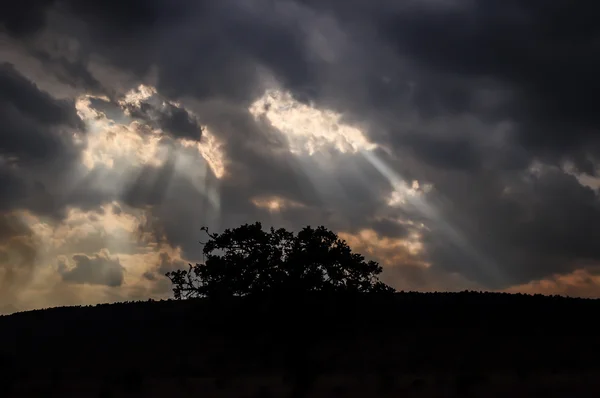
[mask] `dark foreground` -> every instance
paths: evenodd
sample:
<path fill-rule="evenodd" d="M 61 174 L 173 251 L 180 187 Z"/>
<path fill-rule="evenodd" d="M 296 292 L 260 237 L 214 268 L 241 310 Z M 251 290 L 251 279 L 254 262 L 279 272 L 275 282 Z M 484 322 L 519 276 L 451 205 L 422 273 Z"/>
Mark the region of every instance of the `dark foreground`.
<path fill-rule="evenodd" d="M 516 295 L 467 293 L 451 294 L 400 293 L 389 299 L 346 297 L 314 297 L 292 300 L 279 298 L 217 302 L 198 300 L 184 302 L 168 301 L 62 308 L 21 313 L 0 318 L 0 397 L 241 397 L 600 397 L 600 340 L 596 318 L 600 312 L 600 301 Z"/>

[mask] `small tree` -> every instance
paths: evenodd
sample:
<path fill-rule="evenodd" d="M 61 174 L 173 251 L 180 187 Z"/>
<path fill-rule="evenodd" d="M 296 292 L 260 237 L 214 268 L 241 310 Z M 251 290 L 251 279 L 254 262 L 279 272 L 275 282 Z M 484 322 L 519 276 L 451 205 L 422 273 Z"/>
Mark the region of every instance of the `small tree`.
<path fill-rule="evenodd" d="M 222 234 L 210 233 L 206 227 L 201 229 L 207 233 L 209 240 L 205 243 L 203 251 L 205 256 L 204 264 L 189 265 L 189 269 L 173 271 L 166 274 L 172 283 L 175 298 L 245 296 L 257 293 L 296 293 L 319 292 L 384 293 L 394 292 L 392 288 L 378 280 L 378 276 L 382 271 L 382 267 L 375 261 L 366 261 L 362 255 L 353 252 L 348 245 L 333 232 L 321 226 L 315 229 L 306 227 L 296 234 L 283 229 L 264 231 L 259 222 L 225 230 Z"/>

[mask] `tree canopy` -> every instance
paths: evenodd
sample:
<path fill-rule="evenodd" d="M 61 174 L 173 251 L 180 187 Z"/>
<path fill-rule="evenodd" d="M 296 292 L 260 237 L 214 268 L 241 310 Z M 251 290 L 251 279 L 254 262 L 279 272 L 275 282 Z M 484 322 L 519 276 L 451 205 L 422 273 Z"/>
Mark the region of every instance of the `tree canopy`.
<path fill-rule="evenodd" d="M 227 229 L 222 233 L 210 233 L 206 227 L 202 228 L 209 237 L 203 248 L 205 259 L 203 264 L 189 265 L 188 270 L 177 270 L 165 274 L 172 281 L 175 298 L 247 296 L 253 294 L 267 293 L 298 294 L 313 292 L 338 293 L 387 293 L 395 291 L 379 280 L 378 275 L 382 272 L 382 268 L 376 261 L 366 261 L 362 255 L 353 252 L 349 246 L 333 232 L 322 226 L 315 228 L 307 226 L 296 234 L 282 228 L 264 231 L 260 222 L 252 224 L 245 224 L 233 229 Z"/>

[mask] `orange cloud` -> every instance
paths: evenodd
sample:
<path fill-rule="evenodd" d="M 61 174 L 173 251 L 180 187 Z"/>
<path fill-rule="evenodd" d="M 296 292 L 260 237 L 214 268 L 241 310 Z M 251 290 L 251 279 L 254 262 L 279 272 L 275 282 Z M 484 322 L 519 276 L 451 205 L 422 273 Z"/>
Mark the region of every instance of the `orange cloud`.
<path fill-rule="evenodd" d="M 432 269 L 429 263 L 423 260 L 424 248 L 420 239 L 420 233 L 414 232 L 405 238 L 392 238 L 378 235 L 374 230 L 365 229 L 355 234 L 343 232 L 338 234 L 341 238 L 345 240 L 353 250 L 379 262 L 383 267 L 381 278 L 384 282 L 398 290 L 413 291 L 447 291 L 482 290 L 478 284 L 468 280 L 458 273 L 449 273 L 439 269 Z"/>
<path fill-rule="evenodd" d="M 554 275 L 545 279 L 533 281 L 526 284 L 514 286 L 504 290 L 510 293 L 517 293 L 517 292 L 530 294 L 559 295 L 578 297 L 596 298 L 600 298 L 600 274 L 595 274 L 593 269 L 579 269 L 568 274 L 561 274 Z"/>
<path fill-rule="evenodd" d="M 26 212 L 0 214 L 0 313 L 10 313 L 15 311 L 66 305 L 82 305 L 151 298 L 158 299 L 170 297 L 171 286 L 164 273 L 170 270 L 183 267 L 188 263 L 181 258 L 181 249 L 171 247 L 164 243 L 158 243 L 139 231 L 140 224 L 144 222 L 144 213 L 121 207 L 118 203 L 110 203 L 95 211 L 69 210 L 65 219 L 58 223 L 51 220 L 45 220 Z M 96 268 L 109 266 L 104 271 Z"/>
<path fill-rule="evenodd" d="M 278 212 L 284 209 L 293 208 L 300 208 L 305 206 L 298 202 L 284 198 L 276 196 L 270 196 L 268 197 L 257 197 L 252 199 L 252 203 L 259 208 L 266 209 L 271 212 Z"/>
<path fill-rule="evenodd" d="M 342 232 L 338 234 L 340 238 L 345 240 L 352 249 L 364 255 L 375 259 L 385 266 L 399 266 L 408 264 L 417 265 L 426 268 L 430 265 L 419 258 L 423 250 L 423 247 L 418 233 L 413 233 L 408 237 L 403 239 L 380 236 L 373 229 L 365 229 L 356 234 Z"/>

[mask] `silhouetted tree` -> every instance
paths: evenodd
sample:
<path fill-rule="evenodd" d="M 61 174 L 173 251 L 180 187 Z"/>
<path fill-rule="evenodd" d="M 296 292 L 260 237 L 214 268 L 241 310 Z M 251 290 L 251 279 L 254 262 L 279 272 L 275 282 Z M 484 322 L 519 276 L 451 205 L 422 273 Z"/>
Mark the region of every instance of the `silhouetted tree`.
<path fill-rule="evenodd" d="M 378 280 L 378 276 L 382 271 L 382 267 L 375 261 L 366 261 L 362 255 L 352 252 L 351 248 L 333 232 L 321 226 L 317 228 L 306 227 L 296 234 L 283 229 L 264 231 L 259 222 L 225 230 L 222 234 L 208 232 L 208 228 L 202 228 L 210 238 L 204 245 L 205 264 L 189 265 L 189 269 L 170 272 L 166 274 L 173 284 L 174 298 L 246 296 L 257 293 L 298 293 L 315 292 L 386 293 L 393 292 L 392 288 Z"/>

